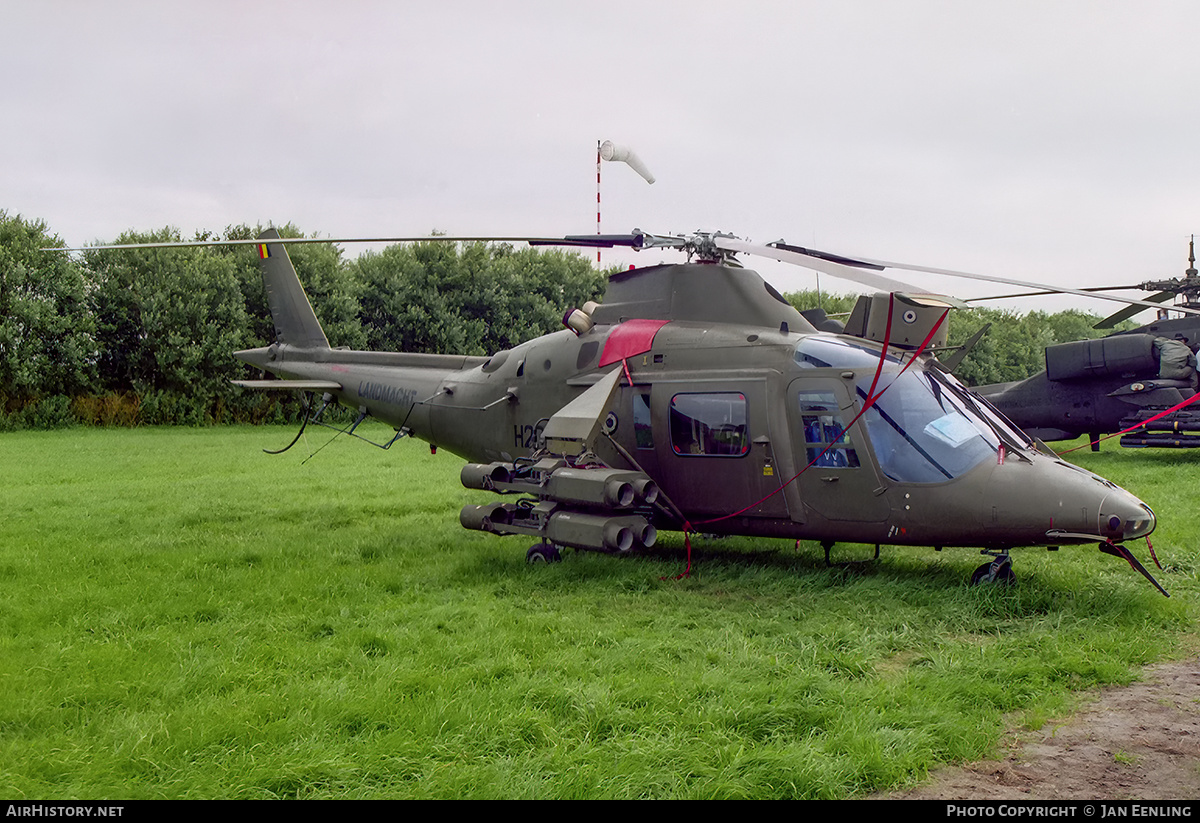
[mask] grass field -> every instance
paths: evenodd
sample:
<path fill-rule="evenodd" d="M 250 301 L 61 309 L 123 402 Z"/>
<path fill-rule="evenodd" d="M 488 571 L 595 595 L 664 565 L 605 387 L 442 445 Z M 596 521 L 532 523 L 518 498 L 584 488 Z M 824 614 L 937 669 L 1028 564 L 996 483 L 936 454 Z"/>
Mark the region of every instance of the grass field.
<path fill-rule="evenodd" d="M 1034 727 L 1067 708 L 1078 689 L 1131 680 L 1141 665 L 1194 650 L 1200 454 L 1106 449 L 1070 456 L 1141 495 L 1161 518 L 1153 543 L 1167 571 L 1153 570 L 1174 596 L 1166 600 L 1123 562 L 1087 547 L 1015 552 L 1018 587 L 968 589 L 965 580 L 982 559 L 970 550 L 885 549 L 879 564 L 849 570 L 826 568 L 820 548 L 783 541 L 697 540 L 693 576 L 672 580 L 685 567 L 681 537 L 666 534 L 653 557 L 625 558 L 569 553 L 558 566 L 526 567 L 526 540 L 465 532 L 456 523 L 460 506 L 488 498 L 458 486 L 459 459 L 404 441 L 388 452 L 341 440 L 303 462 L 325 433 L 276 458 L 259 451 L 289 441 L 290 428 L 29 431 L 0 435 L 4 488 L 0 535 L 0 795 L 8 798 L 551 797 L 657 798 L 762 797 L 844 798 L 912 783 L 938 764 L 986 755 L 1013 719 Z M 866 547 L 841 547 L 842 555 L 869 556 Z M 1143 541 L 1134 551 L 1151 566 Z"/>

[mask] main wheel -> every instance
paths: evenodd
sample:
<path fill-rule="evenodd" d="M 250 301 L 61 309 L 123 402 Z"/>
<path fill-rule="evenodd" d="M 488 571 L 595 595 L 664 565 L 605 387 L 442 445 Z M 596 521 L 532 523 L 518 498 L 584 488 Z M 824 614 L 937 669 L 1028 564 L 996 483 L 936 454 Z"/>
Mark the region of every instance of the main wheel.
<path fill-rule="evenodd" d="M 997 572 L 993 573 L 992 568 L 993 564 L 989 562 L 978 567 L 971 576 L 970 585 L 975 586 L 984 583 L 995 583 L 1005 585 L 1011 585 L 1015 583 L 1015 574 L 1009 562 L 1005 562 Z"/>
<path fill-rule="evenodd" d="M 532 545 L 527 552 L 526 561 L 530 564 L 557 563 L 562 561 L 561 553 L 558 548 L 551 544 L 547 543 L 540 543 Z"/>

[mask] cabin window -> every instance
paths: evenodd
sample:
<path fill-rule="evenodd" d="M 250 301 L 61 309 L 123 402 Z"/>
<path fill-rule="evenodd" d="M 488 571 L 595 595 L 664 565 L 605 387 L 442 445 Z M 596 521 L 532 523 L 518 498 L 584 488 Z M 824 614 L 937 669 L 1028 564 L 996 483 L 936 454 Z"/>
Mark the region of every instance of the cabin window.
<path fill-rule="evenodd" d="M 638 393 L 633 396 L 633 408 L 634 428 L 636 445 L 638 449 L 650 449 L 654 447 L 651 423 L 650 398 L 648 394 Z"/>
<path fill-rule="evenodd" d="M 804 431 L 808 463 L 822 467 L 858 468 L 860 464 L 856 451 L 850 443 L 849 436 L 845 431 L 838 404 L 832 391 L 799 392 L 799 405 Z"/>
<path fill-rule="evenodd" d="M 844 368 L 877 367 L 880 360 L 880 347 L 869 341 L 860 341 L 826 335 L 809 335 L 801 338 L 794 351 L 794 361 L 802 368 Z M 900 359 L 896 354 L 889 352 L 884 359 L 889 364 L 900 364 Z"/>
<path fill-rule="evenodd" d="M 669 418 L 672 446 L 675 453 L 683 455 L 739 457 L 748 453 L 747 401 L 744 395 L 738 392 L 676 394 L 670 401 Z"/>

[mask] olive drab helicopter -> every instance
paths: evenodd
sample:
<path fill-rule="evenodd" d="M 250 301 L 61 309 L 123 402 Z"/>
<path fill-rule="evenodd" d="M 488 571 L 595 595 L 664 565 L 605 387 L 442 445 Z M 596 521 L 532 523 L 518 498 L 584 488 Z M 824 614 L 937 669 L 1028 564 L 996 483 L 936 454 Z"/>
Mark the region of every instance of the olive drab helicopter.
<path fill-rule="evenodd" d="M 1125 544 L 1149 536 L 1157 523 L 1150 507 L 1125 490 L 1044 450 L 978 395 L 964 388 L 932 353 L 946 342 L 946 315 L 957 300 L 930 295 L 879 274 L 885 267 L 923 269 L 824 253 L 782 243 L 758 245 L 717 231 L 660 237 L 636 230 L 628 235 L 431 239 L 681 251 L 688 262 L 632 268 L 611 276 L 603 300 L 566 312 L 563 329 L 486 357 L 331 349 L 287 254 L 285 243 L 344 240 L 282 240 L 272 228 L 255 242 L 277 338 L 268 346 L 236 352 L 236 357 L 277 379 L 235 381 L 247 389 L 300 391 L 322 399 L 302 425 L 321 423 L 323 411 L 335 402 L 358 412 L 348 434 L 368 417 L 387 423 L 399 437 L 414 436 L 468 460 L 460 475 L 465 487 L 497 493 L 497 500 L 461 509 L 464 528 L 531 539 L 530 562 L 558 560 L 561 547 L 620 554 L 651 548 L 662 530 L 813 540 L 829 551 L 838 542 L 899 545 L 978 548 L 988 558 L 971 582 L 1013 582 L 1010 548 L 1093 544 L 1124 560 L 1167 595 Z M 741 266 L 735 255 L 756 255 L 795 263 L 882 290 L 868 301 L 860 336 L 819 331 L 755 272 Z M 376 238 L 390 243 L 432 238 Z"/>
<path fill-rule="evenodd" d="M 1154 292 L 1146 301 L 1157 305 L 1178 297 L 1175 305 L 1161 307 L 1156 321 L 1098 339 L 1068 342 L 1045 348 L 1045 370 L 1024 380 L 974 388 L 1026 432 L 1045 441 L 1073 439 L 1087 433 L 1092 449 L 1098 451 L 1103 435 L 1120 435 L 1120 446 L 1136 448 L 1200 448 L 1200 405 L 1195 405 L 1198 382 L 1195 352 L 1200 342 L 1200 318 L 1191 313 L 1200 307 L 1200 277 L 1195 269 L 1194 240 L 1189 243 L 1189 265 L 1184 277 L 1102 289 L 1139 289 Z M 1130 305 L 1097 323 L 1095 328 L 1108 329 L 1146 309 L 1146 305 Z M 1169 318 L 1168 311 L 1184 312 L 1181 317 Z"/>

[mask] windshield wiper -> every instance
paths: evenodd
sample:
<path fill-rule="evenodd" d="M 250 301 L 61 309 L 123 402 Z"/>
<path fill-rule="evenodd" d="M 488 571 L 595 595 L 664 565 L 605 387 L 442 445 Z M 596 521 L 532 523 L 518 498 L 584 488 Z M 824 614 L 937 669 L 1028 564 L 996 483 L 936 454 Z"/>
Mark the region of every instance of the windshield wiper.
<path fill-rule="evenodd" d="M 982 408 L 976 403 L 973 395 L 968 391 L 959 389 L 934 368 L 925 372 L 937 384 L 957 397 L 974 413 L 977 418 L 983 421 L 1002 443 L 1006 445 L 1010 450 L 1027 463 L 1032 463 L 1029 457 L 1024 454 L 1024 450 L 1031 448 L 1032 444 L 1028 442 L 1023 444 L 1017 441 L 1008 430 L 1006 426 L 1000 426 L 989 408 Z"/>

